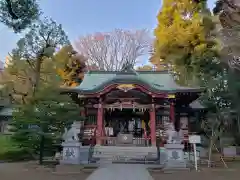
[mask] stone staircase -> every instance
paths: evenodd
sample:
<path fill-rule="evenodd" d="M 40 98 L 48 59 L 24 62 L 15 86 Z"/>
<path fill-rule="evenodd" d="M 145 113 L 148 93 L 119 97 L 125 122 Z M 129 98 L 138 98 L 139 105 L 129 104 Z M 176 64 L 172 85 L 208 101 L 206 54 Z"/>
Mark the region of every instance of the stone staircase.
<path fill-rule="evenodd" d="M 95 146 L 93 152 L 91 161 L 95 163 L 103 164 L 114 163 L 128 163 L 137 164 L 156 163 L 160 161 L 158 161 L 157 148 L 155 147 L 144 147 L 124 146 Z"/>

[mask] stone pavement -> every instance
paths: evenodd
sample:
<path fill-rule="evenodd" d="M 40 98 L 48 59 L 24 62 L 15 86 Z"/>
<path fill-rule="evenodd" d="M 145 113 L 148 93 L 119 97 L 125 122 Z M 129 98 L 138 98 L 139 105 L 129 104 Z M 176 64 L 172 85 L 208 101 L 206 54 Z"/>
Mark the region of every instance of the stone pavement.
<path fill-rule="evenodd" d="M 126 164 L 110 164 L 102 167 L 100 167 L 93 172 L 87 179 L 88 180 L 153 180 L 153 179 L 144 165 Z"/>

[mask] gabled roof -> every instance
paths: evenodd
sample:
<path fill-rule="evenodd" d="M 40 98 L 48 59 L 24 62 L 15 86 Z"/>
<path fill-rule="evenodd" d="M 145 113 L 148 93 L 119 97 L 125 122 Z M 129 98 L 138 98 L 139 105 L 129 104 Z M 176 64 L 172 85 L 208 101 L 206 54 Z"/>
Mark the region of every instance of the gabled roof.
<path fill-rule="evenodd" d="M 13 112 L 13 108 L 8 107 L 4 107 L 4 108 L 0 110 L 0 116 L 12 116 Z"/>
<path fill-rule="evenodd" d="M 88 93 L 93 93 L 101 91 L 105 87 L 112 84 L 136 84 L 143 85 L 153 92 L 167 92 L 171 93 L 180 92 L 201 92 L 203 89 L 199 87 L 187 87 L 179 86 L 174 80 L 172 75 L 167 71 L 136 71 L 132 69 L 128 70 L 124 69 L 121 71 L 90 71 L 86 73 L 82 82 L 79 86 L 66 88 L 65 91 L 71 92 Z"/>

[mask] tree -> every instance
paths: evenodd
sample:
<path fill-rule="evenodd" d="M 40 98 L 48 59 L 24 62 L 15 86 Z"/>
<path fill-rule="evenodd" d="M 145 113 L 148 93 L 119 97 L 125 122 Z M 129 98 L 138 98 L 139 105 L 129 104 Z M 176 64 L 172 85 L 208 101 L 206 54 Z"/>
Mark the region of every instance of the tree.
<path fill-rule="evenodd" d="M 217 13 L 222 26 L 225 27 L 231 28 L 232 27 L 239 26 L 240 24 L 240 15 L 239 17 L 240 8 L 239 4 L 237 0 L 218 0 L 216 1 L 216 5 L 213 10 L 213 11 L 216 16 Z"/>
<path fill-rule="evenodd" d="M 0 22 L 4 23 L 7 26 L 11 28 L 16 32 L 20 32 L 28 27 L 36 20 L 37 20 L 40 14 L 40 10 L 39 6 L 36 1 L 37 0 L 1 0 L 0 3 Z"/>
<path fill-rule="evenodd" d="M 149 50 L 150 50 L 151 40 L 147 31 L 145 30 L 132 31 L 128 31 L 116 29 L 112 32 L 104 33 L 98 33 L 80 38 L 75 44 L 77 52 L 81 54 L 87 58 L 87 62 L 86 63 L 87 67 L 97 66 L 101 70 L 120 70 L 126 62 L 130 63 L 134 65 L 138 63 L 139 57 L 143 55 L 148 54 Z"/>
<path fill-rule="evenodd" d="M 150 56 L 149 62 L 154 66 L 155 70 L 160 71 L 169 70 L 169 68 L 170 64 L 166 64 L 166 62 L 165 62 L 157 56 L 157 54 L 152 53 L 151 58 Z"/>
<path fill-rule="evenodd" d="M 20 147 L 25 149 L 34 155 L 39 154 L 40 165 L 42 163 L 43 155 L 43 151 L 48 151 L 48 153 L 52 153 L 56 150 L 54 145 L 59 145 L 63 129 L 73 122 L 75 120 L 84 120 L 79 114 L 79 106 L 71 101 L 72 96 L 68 95 L 60 95 L 59 87 L 65 80 L 58 77 L 58 70 L 63 68 L 69 67 L 68 64 L 72 65 L 72 72 L 76 71 L 80 74 L 84 74 L 77 69 L 71 63 L 78 62 L 77 55 L 73 53 L 71 46 L 67 46 L 52 56 L 45 56 L 40 67 L 40 79 L 37 91 L 35 92 L 34 96 L 30 96 L 28 101 L 28 92 L 32 92 L 35 83 L 31 78 L 34 73 L 35 67 L 34 61 L 28 62 L 27 58 L 22 59 L 22 54 L 17 53 L 13 53 L 14 55 L 9 67 L 6 69 L 9 74 L 10 80 L 14 79 L 13 84 L 15 93 L 22 95 L 22 102 L 19 103 L 20 105 L 16 107 L 16 111 L 13 116 L 12 131 L 14 132 L 13 139 Z M 23 81 L 29 83 L 29 86 L 24 86 Z M 70 75 L 71 71 L 66 71 L 66 75 Z M 69 79 L 70 82 L 77 79 Z M 24 52 L 23 50 L 15 52 Z M 23 93 L 25 89 L 27 93 Z M 76 77 L 72 75 L 70 77 Z"/>
<path fill-rule="evenodd" d="M 83 56 L 76 54 L 71 46 L 65 46 L 52 57 L 44 59 L 41 65 L 40 76 L 40 86 L 44 85 L 55 84 L 60 87 L 61 86 L 75 86 L 80 84 L 84 76 L 85 68 L 85 59 Z M 6 85 L 7 90 L 5 96 L 8 96 L 10 92 L 12 102 L 19 104 L 26 103 L 31 99 L 33 90 L 34 82 L 32 78 L 34 74 L 34 71 L 25 60 L 21 60 L 15 56 L 9 61 L 11 61 L 1 74 L 1 83 Z"/>
<path fill-rule="evenodd" d="M 238 138 L 239 140 L 239 134 L 240 126 L 239 128 L 240 107 L 239 103 L 240 97 L 240 78 L 239 80 L 240 64 L 239 44 L 240 30 L 239 26 L 240 24 L 240 15 L 239 17 L 240 8 L 239 3 L 235 0 L 219 0 L 216 2 L 216 6 L 213 11 L 218 20 L 220 24 L 218 32 L 218 36 L 220 40 L 221 44 L 221 61 L 225 64 L 228 73 L 228 77 L 227 81 L 228 85 L 228 90 L 231 96 L 229 99 L 231 99 L 231 109 L 235 114 L 237 118 L 238 123 L 235 124 L 237 129 Z"/>
<path fill-rule="evenodd" d="M 85 61 L 86 63 L 87 59 L 82 55 L 78 55 L 70 45 L 62 48 L 61 49 L 61 50 L 54 55 L 53 59 L 55 63 L 56 66 L 57 64 L 57 72 L 60 76 L 64 86 L 75 86 L 80 84 L 84 76 L 84 73 L 86 69 Z"/>
<path fill-rule="evenodd" d="M 47 58 L 41 63 L 40 78 L 38 89 L 35 93 L 34 97 L 30 96 L 30 100 L 28 100 L 28 94 L 24 94 L 24 90 L 32 92 L 34 82 L 32 82 L 29 78 L 34 71 L 26 60 L 15 59 L 13 58 L 9 66 L 6 70 L 10 73 L 10 78 L 14 78 L 13 85 L 15 85 L 15 92 L 21 95 L 23 94 L 23 102 L 16 104 L 16 111 L 13 115 L 13 120 L 11 124 L 13 128 L 12 130 L 14 133 L 12 138 L 20 147 L 25 149 L 35 155 L 39 155 L 40 164 L 43 158 L 43 150 L 51 154 L 56 150 L 56 144 L 59 145 L 62 133 L 64 129 L 75 120 L 84 120 L 79 114 L 79 106 L 73 102 L 70 95 L 60 95 L 59 87 L 64 81 L 58 77 L 58 69 L 65 67 L 65 63 L 69 63 L 71 58 L 74 59 L 73 55 L 63 57 L 61 53 L 60 54 L 56 53 L 54 56 Z M 29 86 L 24 86 L 23 81 L 29 82 Z"/>
<path fill-rule="evenodd" d="M 11 63 L 5 68 L 1 74 L 1 82 L 5 87 L 6 88 L 2 89 L 2 93 L 3 97 L 8 98 L 10 97 L 11 102 L 15 104 L 19 104 L 26 103 L 31 96 L 33 84 L 33 80 L 32 78 L 34 74 L 33 70 L 29 67 L 28 63 L 25 61 L 20 60 L 15 56 L 15 57 L 10 59 Z"/>
<path fill-rule="evenodd" d="M 218 125 L 218 129 L 222 130 L 226 127 L 226 123 L 230 124 L 232 121 L 225 117 L 227 115 L 230 119 L 230 110 L 232 106 L 232 94 L 229 89 L 228 78 L 228 72 L 225 65 L 220 60 L 219 49 L 220 51 L 219 45 L 215 40 L 216 36 L 218 32 L 215 28 L 215 23 L 211 14 L 206 7 L 206 1 L 180 0 L 182 1 L 165 0 L 158 16 L 158 25 L 155 31 L 156 39 L 154 49 L 154 56 L 155 60 L 158 64 L 162 63 L 167 64 L 170 69 L 176 77 L 178 83 L 190 86 L 192 85 L 205 87 L 206 89 L 200 100 L 209 108 L 209 114 L 213 114 L 214 117 L 206 119 L 207 123 L 211 124 L 210 119 L 215 119 Z"/>
<path fill-rule="evenodd" d="M 154 68 L 150 65 L 145 65 L 137 67 L 137 70 L 142 71 L 152 71 L 153 69 Z"/>
<path fill-rule="evenodd" d="M 209 74 L 210 76 L 216 72 L 215 69 L 212 71 L 213 67 L 216 68 L 218 53 L 215 41 L 211 38 L 213 35 L 212 33 L 215 27 L 213 22 L 212 24 L 211 14 L 206 7 L 206 2 L 204 1 L 197 2 L 190 0 L 183 0 L 179 1 L 169 0 L 164 0 L 163 5 L 158 15 L 158 24 L 155 30 L 155 35 L 156 37 L 154 49 L 155 49 L 155 56 L 162 60 L 163 64 L 171 65 L 172 71 L 176 73 L 179 79 L 183 74 L 185 78 L 181 82 L 189 85 L 194 83 L 196 84 L 199 78 L 205 74 Z"/>
<path fill-rule="evenodd" d="M 220 24 L 218 36 L 221 42 L 221 49 L 222 47 L 221 54 L 222 59 L 221 57 L 222 62 L 229 66 L 229 67 L 238 71 L 240 71 L 240 57 L 239 50 L 240 24 L 240 7 L 236 0 L 219 0 L 216 2 L 216 6 L 213 10 L 215 14 L 218 18 Z"/>
<path fill-rule="evenodd" d="M 30 31 L 26 34 L 24 38 L 20 39 L 17 44 L 17 48 L 13 50 L 13 56 L 17 57 L 20 60 L 24 60 L 27 62 L 33 73 L 33 76 L 31 76 L 33 84 L 33 94 L 35 93 L 38 88 L 40 77 L 41 71 L 40 73 L 42 62 L 45 60 L 52 57 L 57 47 L 58 48 L 62 46 L 70 44 L 69 43 L 68 39 L 61 25 L 58 25 L 54 20 L 45 18 L 43 21 L 39 21 L 39 23 L 33 25 Z"/>
<path fill-rule="evenodd" d="M 16 107 L 11 124 L 13 134 L 12 137 L 13 141 L 21 148 L 25 149 L 34 155 L 40 155 L 41 161 L 43 154 L 40 153 L 44 150 L 48 155 L 52 155 L 56 150 L 56 145 L 60 145 L 61 136 L 65 128 L 72 124 L 73 121 L 83 120 L 79 114 L 79 109 L 78 105 L 73 102 L 68 95 L 60 95 L 58 87 L 50 85 L 43 87 L 36 93 L 35 98 L 35 104 L 30 103 L 26 104 Z"/>

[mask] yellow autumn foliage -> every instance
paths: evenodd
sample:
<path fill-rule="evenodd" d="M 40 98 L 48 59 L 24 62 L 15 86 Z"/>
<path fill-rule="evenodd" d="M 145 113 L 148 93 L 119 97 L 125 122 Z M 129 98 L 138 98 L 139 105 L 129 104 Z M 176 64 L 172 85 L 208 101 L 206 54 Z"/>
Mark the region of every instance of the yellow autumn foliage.
<path fill-rule="evenodd" d="M 140 71 L 149 71 L 153 70 L 153 67 L 150 65 L 145 65 L 137 67 L 137 70 Z"/>
<path fill-rule="evenodd" d="M 85 64 L 86 58 L 81 55 L 79 55 L 75 54 L 73 49 L 72 46 L 65 46 L 57 53 L 56 54 L 53 59 L 57 67 L 56 66 L 56 71 L 62 81 L 64 86 L 67 86 L 74 87 L 79 85 L 84 76 Z"/>
<path fill-rule="evenodd" d="M 162 67 L 164 65 L 168 65 L 172 71 L 178 74 L 191 77 L 191 73 L 199 74 L 203 73 L 201 69 L 204 64 L 211 64 L 212 58 L 206 58 L 206 56 L 211 56 L 215 53 L 211 53 L 216 50 L 216 44 L 211 36 L 211 32 L 215 29 L 214 24 L 212 21 L 210 13 L 202 0 L 200 3 L 196 3 L 196 1 L 190 0 L 163 0 L 163 4 L 157 17 L 158 23 L 156 28 L 154 32 L 156 38 L 155 40 L 154 49 L 155 51 L 150 61 L 158 68 Z"/>

